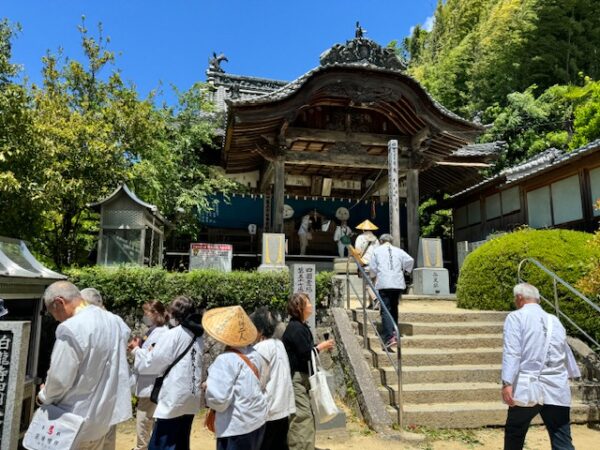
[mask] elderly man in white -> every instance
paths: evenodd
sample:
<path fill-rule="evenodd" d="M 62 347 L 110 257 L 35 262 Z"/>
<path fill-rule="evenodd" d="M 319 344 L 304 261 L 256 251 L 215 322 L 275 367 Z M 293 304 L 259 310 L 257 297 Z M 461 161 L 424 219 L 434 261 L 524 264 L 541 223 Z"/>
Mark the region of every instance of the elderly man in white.
<path fill-rule="evenodd" d="M 576 361 L 566 340 L 566 331 L 556 316 L 547 313 L 540 307 L 540 297 L 538 289 L 527 283 L 516 284 L 513 291 L 517 310 L 507 316 L 504 327 L 504 341 L 502 371 L 502 398 L 509 407 L 505 430 L 505 450 L 522 449 L 530 422 L 539 412 L 547 428 L 552 444 L 552 449 L 568 450 L 573 448 L 570 429 L 570 415 L 571 393 L 568 379 L 581 377 Z"/>
<path fill-rule="evenodd" d="M 84 420 L 78 436 L 77 450 L 99 450 L 103 448 L 106 436 L 112 426 L 131 418 L 132 412 L 128 382 L 129 373 L 124 343 L 131 331 L 114 315 L 85 301 L 76 286 L 66 280 L 52 283 L 45 291 L 44 300 L 48 312 L 60 323 L 56 330 L 56 338 L 45 383 L 38 394 L 38 402 L 42 404 L 53 404 L 66 411 L 81 416 Z"/>
<path fill-rule="evenodd" d="M 106 311 L 101 293 L 95 288 L 89 287 L 91 288 L 85 288 L 80 291 L 81 296 L 88 304 L 96 306 Z M 105 437 L 104 440 L 103 450 L 116 450 L 116 425 L 113 425 Z M 130 330 L 121 317 L 113 313 L 108 312 L 113 315 L 122 329 Z M 123 335 L 123 344 L 125 348 L 127 348 L 129 335 L 129 332 Z"/>
<path fill-rule="evenodd" d="M 404 272 L 411 273 L 413 268 L 414 259 L 403 250 L 392 245 L 393 239 L 392 235 L 385 233 L 379 239 L 381 245 L 374 250 L 370 261 L 370 276 L 376 278 L 375 282 L 375 286 L 388 312 L 381 308 L 383 335 L 385 346 L 388 351 L 393 351 L 392 347 L 397 345 L 397 337 L 394 333 L 394 323 L 398 324 L 398 305 L 402 292 L 406 287 L 404 276 Z"/>

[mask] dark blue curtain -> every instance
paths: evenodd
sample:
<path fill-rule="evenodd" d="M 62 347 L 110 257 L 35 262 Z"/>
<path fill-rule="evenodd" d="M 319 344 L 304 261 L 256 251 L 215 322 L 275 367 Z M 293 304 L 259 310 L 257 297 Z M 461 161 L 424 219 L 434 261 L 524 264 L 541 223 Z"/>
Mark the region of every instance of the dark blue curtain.
<path fill-rule="evenodd" d="M 285 203 L 294 208 L 294 219 L 297 223 L 303 215 L 311 213 L 316 209 L 318 213 L 335 220 L 335 212 L 340 207 L 346 207 L 350 212 L 349 226 L 354 227 L 364 220 L 369 219 L 379 227 L 378 234 L 389 232 L 389 208 L 388 203 L 372 202 L 371 200 L 358 202 L 352 199 L 326 198 L 305 196 L 286 196 Z M 263 220 L 264 198 L 259 195 L 232 196 L 227 202 L 221 194 L 212 197 L 216 202 L 216 206 L 213 211 L 202 212 L 199 216 L 200 223 L 210 227 L 236 229 L 247 229 L 249 224 L 256 224 L 259 228 L 263 228 Z M 401 228 L 406 231 L 406 208 L 401 206 Z"/>

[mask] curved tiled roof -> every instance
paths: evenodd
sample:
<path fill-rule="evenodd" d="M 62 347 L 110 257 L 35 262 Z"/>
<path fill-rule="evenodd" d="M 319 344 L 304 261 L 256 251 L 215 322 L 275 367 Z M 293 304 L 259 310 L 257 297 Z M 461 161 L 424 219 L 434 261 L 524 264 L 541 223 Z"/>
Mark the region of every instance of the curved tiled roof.
<path fill-rule="evenodd" d="M 600 150 L 600 138 L 572 151 L 565 151 L 554 148 L 550 148 L 514 166 L 503 170 L 495 176 L 484 180 L 450 197 L 453 199 L 472 193 L 485 186 L 490 186 L 495 184 L 499 185 L 503 183 L 507 185 L 529 178 L 560 166 L 568 164 L 575 159 L 596 151 Z"/>
<path fill-rule="evenodd" d="M 505 142 L 501 141 L 486 143 L 476 144 L 471 144 L 456 150 L 451 156 L 458 157 L 480 157 L 495 156 L 499 154 L 505 147 Z"/>
<path fill-rule="evenodd" d="M 424 88 L 420 84 L 417 80 L 403 72 L 404 71 L 383 68 L 368 62 L 355 62 L 353 63 L 338 63 L 322 65 L 311 70 L 280 88 L 264 95 L 249 99 L 229 100 L 227 102 L 230 107 L 258 106 L 276 102 L 289 98 L 301 89 L 313 76 L 332 68 L 365 70 L 397 76 L 410 82 L 415 84 L 421 90 L 440 113 L 447 117 L 477 128 L 483 128 L 481 125 L 470 121 L 447 109 L 431 96 L 431 94 Z"/>

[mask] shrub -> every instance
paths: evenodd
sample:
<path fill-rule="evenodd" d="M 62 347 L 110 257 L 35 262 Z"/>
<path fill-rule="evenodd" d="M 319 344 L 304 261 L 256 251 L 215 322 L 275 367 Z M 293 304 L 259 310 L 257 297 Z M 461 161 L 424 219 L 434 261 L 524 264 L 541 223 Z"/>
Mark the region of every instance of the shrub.
<path fill-rule="evenodd" d="M 592 268 L 589 273 L 578 282 L 576 287 L 586 295 L 591 297 L 596 300 L 600 300 L 600 258 L 596 258 L 592 263 Z M 600 231 L 598 231 L 590 242 L 590 245 L 594 246 L 600 253 Z"/>
<path fill-rule="evenodd" d="M 273 309 L 284 312 L 290 292 L 290 281 L 289 274 L 278 272 L 265 273 L 236 271 L 227 273 L 210 270 L 197 270 L 186 273 L 172 273 L 159 268 L 146 268 L 126 266 L 110 267 L 95 266 L 83 269 L 71 269 L 65 272 L 73 282 L 81 288 L 88 287 L 96 287 L 102 294 L 108 309 L 126 316 L 134 312 L 140 312 L 139 307 L 148 300 L 155 299 L 168 303 L 175 295 L 186 295 L 199 304 L 208 308 L 239 304 L 249 312 L 260 306 L 266 305 Z M 316 300 L 317 306 L 334 294 L 335 283 L 331 272 L 320 272 L 316 278 Z"/>
<path fill-rule="evenodd" d="M 462 268 L 457 286 L 458 307 L 488 310 L 509 310 L 514 308 L 512 290 L 517 281 L 517 270 L 519 262 L 528 257 L 534 258 L 568 283 L 574 285 L 592 270 L 593 263 L 600 258 L 600 248 L 590 245 L 591 234 L 567 230 L 536 230 L 526 229 L 500 236 L 486 243 L 467 256 Z M 600 317 L 587 305 L 559 285 L 559 308 L 585 330 L 597 339 L 600 338 Z M 538 288 L 543 296 L 552 301 L 554 297 L 552 279 L 532 264 L 527 264 L 521 277 Z M 543 307 L 551 313 L 554 309 L 542 301 Z"/>

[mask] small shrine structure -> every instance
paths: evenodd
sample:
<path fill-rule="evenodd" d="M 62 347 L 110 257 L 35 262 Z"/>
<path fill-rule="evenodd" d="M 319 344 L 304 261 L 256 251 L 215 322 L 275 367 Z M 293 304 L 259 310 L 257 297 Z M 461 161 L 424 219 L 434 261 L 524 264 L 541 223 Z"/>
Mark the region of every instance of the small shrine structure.
<path fill-rule="evenodd" d="M 126 184 L 122 184 L 106 198 L 98 202 L 89 204 L 88 207 L 100 212 L 100 232 L 98 245 L 97 264 L 104 265 L 128 264 L 149 266 L 162 265 L 165 228 L 171 226 L 170 222 L 161 215 L 157 206 L 147 203 L 140 199 L 128 188 Z"/>

